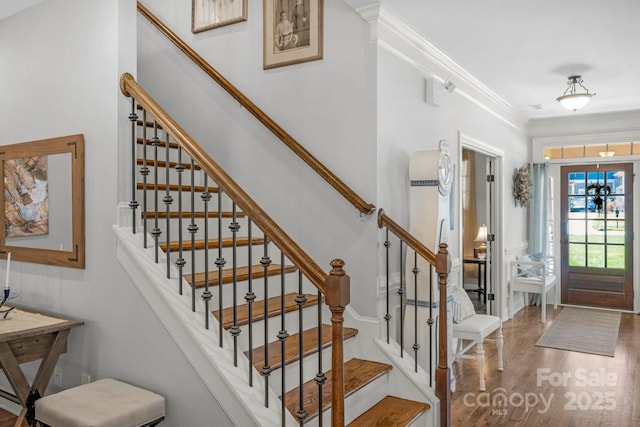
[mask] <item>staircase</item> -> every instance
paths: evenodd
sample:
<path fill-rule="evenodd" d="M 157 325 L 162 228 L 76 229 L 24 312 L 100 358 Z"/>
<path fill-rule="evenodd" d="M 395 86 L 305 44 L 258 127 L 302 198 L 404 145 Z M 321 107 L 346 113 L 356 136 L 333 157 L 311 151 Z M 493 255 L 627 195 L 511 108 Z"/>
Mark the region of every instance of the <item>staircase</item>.
<path fill-rule="evenodd" d="M 436 418 L 428 403 L 433 397 L 407 379 L 404 368 L 374 345 L 379 332 L 350 312 L 344 313 L 349 300 L 349 280 L 341 260 L 331 261 L 332 270 L 327 276 L 276 226 L 198 146 L 186 134 L 129 75 L 124 75 L 121 84 L 124 93 L 135 97 L 130 117 L 132 128 L 132 197 L 126 233 L 124 223 L 116 227 L 120 246 L 128 246 L 128 257 L 119 257 L 135 282 L 139 270 L 155 281 L 157 286 L 173 288 L 174 298 L 188 302 L 178 316 L 188 316 L 189 304 L 192 314 L 205 314 L 201 324 L 205 334 L 197 339 L 204 348 L 215 342 L 221 355 L 208 362 L 219 365 L 224 375 L 240 377 L 253 391 L 247 410 L 263 407 L 270 415 L 252 414 L 257 425 L 433 426 Z M 370 330 L 363 338 L 356 327 L 343 327 L 343 322 L 356 326 L 360 323 Z"/>

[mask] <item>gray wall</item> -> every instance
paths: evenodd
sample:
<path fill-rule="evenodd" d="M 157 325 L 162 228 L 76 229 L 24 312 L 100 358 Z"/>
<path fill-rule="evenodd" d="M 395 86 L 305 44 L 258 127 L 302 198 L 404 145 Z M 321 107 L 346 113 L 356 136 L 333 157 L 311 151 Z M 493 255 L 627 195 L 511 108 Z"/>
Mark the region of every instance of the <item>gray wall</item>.
<path fill-rule="evenodd" d="M 118 146 L 119 125 L 127 125 L 128 104 L 120 94 L 118 84 L 120 70 L 136 71 L 135 4 L 134 0 L 47 0 L 34 7 L 0 22 L 0 126 L 2 133 L 0 145 L 78 133 L 85 135 L 86 241 L 87 266 L 84 271 L 17 262 L 12 262 L 12 290 L 20 294 L 19 303 L 33 308 L 55 312 L 83 319 L 86 325 L 71 332 L 68 351 L 60 360 L 63 389 L 79 384 L 85 372 L 94 378 L 113 377 L 154 390 L 167 398 L 167 426 L 206 426 L 214 421 L 218 427 L 231 425 L 226 416 L 116 261 L 114 235 L 111 229 L 116 220 L 116 206 L 118 202 L 118 160 L 122 155 Z M 28 377 L 33 377 L 37 365 L 26 366 Z"/>

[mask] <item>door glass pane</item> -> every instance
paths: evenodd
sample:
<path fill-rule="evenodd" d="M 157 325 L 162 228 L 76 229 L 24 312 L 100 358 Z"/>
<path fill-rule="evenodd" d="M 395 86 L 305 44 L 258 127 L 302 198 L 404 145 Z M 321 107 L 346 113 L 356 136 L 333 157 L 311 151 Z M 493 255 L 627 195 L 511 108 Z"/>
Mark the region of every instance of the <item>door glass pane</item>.
<path fill-rule="evenodd" d="M 569 209 L 569 218 L 585 218 L 586 214 L 585 215 L 587 203 L 586 197 L 582 196 L 573 196 L 569 197 L 569 201 L 568 205 Z"/>
<path fill-rule="evenodd" d="M 616 268 L 621 269 L 625 268 L 625 247 L 621 245 L 620 246 L 616 245 L 607 245 L 607 268 Z"/>
<path fill-rule="evenodd" d="M 605 246 L 603 245 L 592 244 L 587 246 L 587 266 L 595 268 L 605 268 Z"/>
<path fill-rule="evenodd" d="M 607 227 L 606 233 L 607 237 L 607 243 L 624 244 L 625 242 L 625 224 L 624 220 L 610 219 L 606 221 Z"/>
<path fill-rule="evenodd" d="M 585 194 L 585 172 L 572 172 L 568 174 L 568 195 L 581 195 Z"/>
<path fill-rule="evenodd" d="M 591 219 L 587 221 L 587 234 L 589 243 L 605 243 L 605 219 Z"/>
<path fill-rule="evenodd" d="M 612 219 L 618 219 L 623 221 L 625 217 L 625 196 L 609 196 L 607 199 L 607 218 Z"/>
<path fill-rule="evenodd" d="M 586 267 L 586 253 L 585 255 L 586 247 L 584 244 L 569 244 L 569 265 L 577 267 Z"/>
<path fill-rule="evenodd" d="M 607 173 L 607 184 L 611 189 L 611 194 L 625 194 L 624 182 L 625 172 L 623 171 L 611 171 Z"/>
<path fill-rule="evenodd" d="M 585 243 L 585 225 L 587 223 L 583 220 L 568 220 L 568 229 L 569 241 L 573 243 Z"/>

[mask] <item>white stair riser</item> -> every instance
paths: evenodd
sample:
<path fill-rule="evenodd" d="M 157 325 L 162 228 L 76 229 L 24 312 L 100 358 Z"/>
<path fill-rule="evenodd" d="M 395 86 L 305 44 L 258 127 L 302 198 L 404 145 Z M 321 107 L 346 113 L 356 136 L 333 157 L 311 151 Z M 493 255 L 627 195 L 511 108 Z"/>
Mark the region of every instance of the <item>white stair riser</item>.
<path fill-rule="evenodd" d="M 290 364 L 285 367 L 285 390 L 289 391 L 300 386 L 299 371 L 299 361 Z M 313 379 L 318 372 L 318 353 L 305 357 L 303 363 L 303 383 Z M 282 395 L 281 387 L 282 375 L 282 368 L 272 372 L 270 376 L 270 385 L 276 394 Z M 344 361 L 348 361 L 355 356 L 355 340 L 351 338 L 344 341 Z M 331 369 L 331 360 L 332 354 L 331 345 L 322 351 L 323 370 L 325 373 Z"/>
<path fill-rule="evenodd" d="M 368 409 L 384 398 L 388 393 L 388 375 L 382 375 L 382 376 L 358 391 L 345 399 L 345 425 L 352 421 Z M 331 426 L 331 408 L 323 413 L 323 426 Z M 305 427 L 319 427 L 317 417 L 305 423 Z"/>
<path fill-rule="evenodd" d="M 278 341 L 278 334 L 282 327 L 280 315 L 267 319 L 268 333 L 266 343 Z M 253 336 L 252 340 L 254 349 L 265 344 L 264 320 L 253 322 L 252 332 Z M 308 307 L 303 310 L 303 329 L 306 330 L 317 326 L 317 307 Z M 285 330 L 291 335 L 298 333 L 299 329 L 298 321 L 299 317 L 297 312 L 286 313 L 285 318 Z M 241 328 L 241 332 L 238 336 L 238 340 L 239 350 L 243 352 L 249 349 L 249 326 L 244 324 Z M 217 304 L 211 308 L 217 310 Z M 326 317 L 323 320 L 328 324 Z M 325 310 L 323 307 L 323 316 Z"/>
<path fill-rule="evenodd" d="M 268 277 L 268 298 L 275 297 L 281 295 L 281 279 L 280 274 Z M 298 292 L 298 272 L 285 274 L 285 294 Z M 253 279 L 253 291 L 256 296 L 254 306 L 258 304 L 262 304 L 265 295 L 264 284 L 264 278 Z M 223 308 L 233 307 L 233 284 L 229 283 L 222 285 L 222 302 Z M 237 305 L 241 305 L 246 303 L 245 296 L 248 291 L 248 281 L 241 281 L 236 284 Z M 210 290 L 213 295 L 213 303 L 216 310 L 219 308 L 219 299 L 220 291 L 218 286 L 210 286 Z M 318 292 L 308 286 L 303 286 L 303 293 L 306 289 L 314 295 Z M 199 297 L 205 288 L 197 288 L 196 293 Z M 287 317 L 294 317 L 293 313 L 287 313 Z M 210 280 L 218 277 L 216 273 Z M 210 269 L 216 269 L 214 264 Z M 326 321 L 330 320 L 325 316 Z M 191 272 L 188 269 L 186 273 Z M 185 281 L 185 287 L 188 287 Z M 305 312 L 305 317 L 308 316 Z"/>

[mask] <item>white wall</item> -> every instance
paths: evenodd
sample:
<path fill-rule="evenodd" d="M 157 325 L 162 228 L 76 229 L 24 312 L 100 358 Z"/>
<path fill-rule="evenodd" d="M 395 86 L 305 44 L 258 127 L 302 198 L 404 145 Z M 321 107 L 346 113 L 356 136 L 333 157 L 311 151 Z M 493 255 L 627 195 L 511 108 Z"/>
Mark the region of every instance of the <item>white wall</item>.
<path fill-rule="evenodd" d="M 144 18 L 139 18 L 139 81 L 209 153 L 312 257 L 327 272 L 331 258 L 343 258 L 352 284 L 352 305 L 361 315 L 373 315 L 375 311 L 375 266 L 377 249 L 375 216 L 362 218 L 354 208 L 260 124 L 153 29 Z M 368 32 L 360 17 L 342 1 L 324 1 L 324 60 L 264 71 L 262 61 L 262 0 L 249 0 L 249 21 L 193 35 L 190 30 L 190 6 L 170 0 L 155 0 L 143 2 L 164 22 L 348 185 L 369 202 L 375 203 L 376 179 L 375 47 L 368 43 Z"/>
<path fill-rule="evenodd" d="M 403 226 L 408 227 L 408 164 L 410 155 L 417 150 L 436 150 L 440 139 L 448 140 L 452 158 L 458 171 L 459 132 L 504 153 L 503 180 L 496 185 L 496 190 L 502 192 L 504 199 L 502 217 L 504 222 L 503 249 L 505 253 L 526 242 L 526 210 L 514 207 L 511 195 L 513 169 L 528 162 L 528 140 L 524 132 L 511 127 L 455 92 L 451 94 L 444 92 L 442 107 L 435 107 L 425 103 L 425 72 L 382 47 L 378 51 L 378 151 L 378 205 L 382 207 Z M 449 236 L 451 257 L 454 262 L 462 257 L 459 245 L 460 219 L 457 207 L 454 219 L 455 228 Z M 503 307 L 507 289 L 507 276 L 503 274 L 498 293 L 502 291 Z M 459 184 L 456 177 L 456 186 L 452 192 L 459 207 Z M 497 228 L 496 237 L 500 239 L 501 228 Z M 506 272 L 504 264 L 501 269 Z"/>
<path fill-rule="evenodd" d="M 83 373 L 89 373 L 93 379 L 113 377 L 154 390 L 167 398 L 167 426 L 208 426 L 213 418 L 219 426 L 232 425 L 118 264 L 115 257 L 115 239 L 110 227 L 115 223 L 118 192 L 119 126 L 128 122 L 121 112 L 127 109 L 118 89 L 119 72 L 124 69 L 135 72 L 135 26 L 135 2 L 131 0 L 110 1 L 48 0 L 32 8 L 0 22 L 0 124 L 2 131 L 1 145 L 77 133 L 85 135 L 86 241 L 87 265 L 85 271 L 16 262 L 12 264 L 12 291 L 20 293 L 19 303 L 33 308 L 60 313 L 84 320 L 86 325 L 71 332 L 67 353 L 61 359 L 63 389 L 79 384 Z M 34 376 L 36 365 L 32 363 L 27 368 L 29 378 Z"/>

